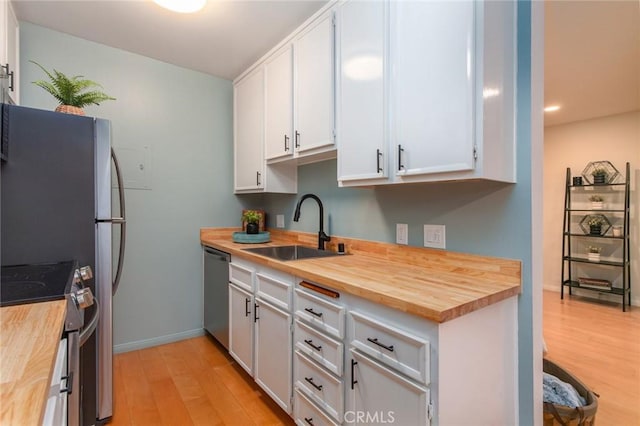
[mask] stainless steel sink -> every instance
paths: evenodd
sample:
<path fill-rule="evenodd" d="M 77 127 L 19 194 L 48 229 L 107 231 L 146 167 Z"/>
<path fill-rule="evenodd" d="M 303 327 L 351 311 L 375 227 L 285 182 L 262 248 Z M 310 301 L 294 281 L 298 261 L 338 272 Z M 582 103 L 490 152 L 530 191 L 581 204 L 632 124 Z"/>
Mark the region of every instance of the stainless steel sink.
<path fill-rule="evenodd" d="M 329 257 L 341 255 L 341 254 L 335 252 L 322 250 L 305 246 L 295 245 L 291 245 L 287 246 L 275 246 L 252 248 L 247 248 L 242 250 L 283 261 L 298 260 L 303 259 L 323 257 Z"/>

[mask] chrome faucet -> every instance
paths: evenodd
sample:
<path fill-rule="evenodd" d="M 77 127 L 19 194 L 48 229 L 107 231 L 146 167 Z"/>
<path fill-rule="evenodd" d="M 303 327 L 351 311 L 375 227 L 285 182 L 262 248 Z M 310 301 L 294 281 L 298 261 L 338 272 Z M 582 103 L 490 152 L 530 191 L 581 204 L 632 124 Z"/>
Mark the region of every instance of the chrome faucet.
<path fill-rule="evenodd" d="M 300 208 L 302 204 L 307 198 L 311 198 L 315 200 L 318 204 L 319 208 L 319 221 L 318 244 L 318 250 L 324 250 L 324 243 L 331 240 L 330 236 L 326 235 L 323 229 L 323 218 L 324 214 L 323 209 L 323 205 L 320 199 L 316 195 L 312 194 L 306 194 L 301 197 L 296 206 L 293 219 L 296 222 L 298 222 L 300 217 Z"/>

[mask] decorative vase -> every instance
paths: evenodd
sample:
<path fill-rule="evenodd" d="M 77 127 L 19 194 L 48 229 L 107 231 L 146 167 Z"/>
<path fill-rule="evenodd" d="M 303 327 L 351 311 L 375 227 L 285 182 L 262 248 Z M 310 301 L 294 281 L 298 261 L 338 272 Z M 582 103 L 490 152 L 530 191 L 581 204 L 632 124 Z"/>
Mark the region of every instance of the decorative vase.
<path fill-rule="evenodd" d="M 249 234 L 258 234 L 259 232 L 259 224 L 257 223 L 247 223 L 246 226 L 246 233 Z"/>
<path fill-rule="evenodd" d="M 598 210 L 603 209 L 604 205 L 602 201 L 592 201 L 591 204 L 591 208 L 595 210 Z"/>
<path fill-rule="evenodd" d="M 593 175 L 594 184 L 597 185 L 606 184 L 606 175 Z"/>
<path fill-rule="evenodd" d="M 596 261 L 596 262 L 600 261 L 600 253 L 596 253 L 588 252 L 588 260 L 592 261 Z"/>
<path fill-rule="evenodd" d="M 601 235 L 601 229 L 602 231 L 601 225 L 590 225 L 590 234 L 593 235 Z"/>
<path fill-rule="evenodd" d="M 73 106 L 67 105 L 62 105 L 62 104 L 57 107 L 56 107 L 55 111 L 58 112 L 75 115 L 79 115 L 84 116 L 85 114 L 83 110 L 81 108 Z"/>

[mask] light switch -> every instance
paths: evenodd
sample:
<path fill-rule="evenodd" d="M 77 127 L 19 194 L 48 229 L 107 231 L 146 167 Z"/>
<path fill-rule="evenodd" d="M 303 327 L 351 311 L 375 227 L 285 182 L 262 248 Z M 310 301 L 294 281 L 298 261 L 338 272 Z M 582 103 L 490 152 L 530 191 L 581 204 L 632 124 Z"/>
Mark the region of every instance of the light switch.
<path fill-rule="evenodd" d="M 445 249 L 446 244 L 445 225 L 424 225 L 424 246 L 427 247 Z"/>
<path fill-rule="evenodd" d="M 396 224 L 396 243 L 399 244 L 407 245 L 408 243 L 408 225 L 406 224 L 402 224 L 398 223 L 400 224 Z"/>
<path fill-rule="evenodd" d="M 278 214 L 276 217 L 276 227 L 279 228 L 283 228 L 285 227 L 284 222 L 284 215 L 282 214 Z"/>

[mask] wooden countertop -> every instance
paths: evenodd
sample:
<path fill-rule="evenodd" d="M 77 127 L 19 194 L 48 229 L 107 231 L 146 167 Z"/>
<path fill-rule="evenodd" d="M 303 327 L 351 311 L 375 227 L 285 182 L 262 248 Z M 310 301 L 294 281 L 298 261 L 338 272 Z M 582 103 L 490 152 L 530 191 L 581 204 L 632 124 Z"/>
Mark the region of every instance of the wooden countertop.
<path fill-rule="evenodd" d="M 0 425 L 41 425 L 50 385 L 51 376 L 64 324 L 66 309 L 66 300 L 53 301 L 4 307 L 0 308 Z"/>
<path fill-rule="evenodd" d="M 431 249 L 337 237 L 332 236 L 332 240 L 327 249 L 334 250 L 338 242 L 343 242 L 349 255 L 291 261 L 280 261 L 244 251 L 245 248 L 272 245 L 300 244 L 315 247 L 317 235 L 289 231 L 271 230 L 271 242 L 264 244 L 239 244 L 232 241 L 232 232 L 238 230 L 227 228 L 205 228 L 200 231 L 201 243 L 242 258 L 286 272 L 307 280 L 440 323 L 451 320 L 489 305 L 519 294 L 521 290 L 521 261 Z"/>

